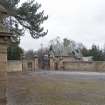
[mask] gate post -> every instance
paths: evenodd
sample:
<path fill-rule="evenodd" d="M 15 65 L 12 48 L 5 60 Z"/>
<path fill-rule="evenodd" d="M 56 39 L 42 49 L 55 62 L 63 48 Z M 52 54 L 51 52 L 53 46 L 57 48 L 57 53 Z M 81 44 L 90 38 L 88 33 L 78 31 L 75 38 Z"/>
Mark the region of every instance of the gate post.
<path fill-rule="evenodd" d="M 11 38 L 11 34 L 9 32 L 8 34 L 8 29 L 6 27 L 5 20 L 8 15 L 8 13 L 6 9 L 0 4 L 0 105 L 7 105 L 7 98 L 6 94 L 8 93 L 6 93 L 7 87 L 7 48 L 9 43 L 11 39 L 10 36 Z"/>
<path fill-rule="evenodd" d="M 38 60 L 38 56 L 36 54 L 34 57 L 34 69 L 36 72 L 39 68 Z"/>
<path fill-rule="evenodd" d="M 8 33 L 4 32 L 0 32 L 0 105 L 6 105 L 7 103 L 7 98 L 6 94 L 7 86 L 7 48 L 10 40 L 10 36 L 12 36 Z"/>
<path fill-rule="evenodd" d="M 50 67 L 50 70 L 55 70 L 55 64 L 53 59 L 54 58 L 50 56 L 50 62 L 49 60 L 50 65 L 49 63 Z"/>

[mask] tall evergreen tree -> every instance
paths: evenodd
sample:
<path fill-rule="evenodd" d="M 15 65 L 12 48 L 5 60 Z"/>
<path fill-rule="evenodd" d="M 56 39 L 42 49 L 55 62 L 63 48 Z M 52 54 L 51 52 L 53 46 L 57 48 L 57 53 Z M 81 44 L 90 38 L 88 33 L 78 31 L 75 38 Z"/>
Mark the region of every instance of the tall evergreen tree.
<path fill-rule="evenodd" d="M 44 32 L 44 27 L 41 26 L 44 21 L 48 19 L 48 16 L 44 16 L 44 11 L 39 12 L 38 10 L 40 9 L 41 5 L 42 4 L 38 4 L 35 0 L 28 0 L 25 2 L 21 4 L 21 1 L 23 0 L 0 0 L 0 4 L 6 9 L 9 15 L 6 19 L 5 22 L 6 25 L 10 31 L 11 32 L 13 33 L 14 37 L 14 39 L 17 39 L 17 41 L 20 41 L 20 36 L 24 34 L 24 33 L 28 31 L 32 37 L 32 38 L 36 38 L 37 40 L 37 38 L 42 37 L 46 35 L 48 31 Z"/>
<path fill-rule="evenodd" d="M 91 45 L 93 46 L 89 49 L 85 48 L 81 49 L 83 56 L 92 56 L 94 61 L 105 61 L 105 54 L 103 50 L 102 50 L 98 47 L 95 45 Z"/>
<path fill-rule="evenodd" d="M 24 52 L 22 48 L 17 45 L 11 45 L 13 46 L 9 46 L 7 52 L 7 59 L 10 60 L 21 60 L 21 58 Z"/>

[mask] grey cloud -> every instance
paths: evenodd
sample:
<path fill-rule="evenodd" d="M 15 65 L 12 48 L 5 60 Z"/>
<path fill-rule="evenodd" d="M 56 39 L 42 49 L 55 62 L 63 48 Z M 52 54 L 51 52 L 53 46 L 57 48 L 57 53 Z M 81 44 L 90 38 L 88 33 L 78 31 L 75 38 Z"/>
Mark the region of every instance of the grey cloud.
<path fill-rule="evenodd" d="M 21 45 L 25 47 L 27 49 L 31 48 L 36 49 L 37 49 L 41 46 L 40 45 L 42 39 L 43 44 L 47 45 L 48 41 L 58 36 L 63 37 L 61 38 L 67 37 L 74 40 L 78 42 L 84 42 L 82 43 L 89 47 L 94 43 L 96 44 L 103 45 L 105 42 L 104 43 L 105 35 L 105 0 L 74 0 L 73 4 L 72 1 L 73 0 L 67 0 L 63 8 L 62 5 L 64 4 L 55 4 L 56 3 L 60 1 L 63 3 L 64 3 L 64 0 L 50 0 L 43 1 L 45 0 L 38 0 L 43 3 L 42 4 L 43 8 L 45 8 L 46 13 L 48 13 L 49 17 L 48 21 L 44 24 L 45 28 L 48 28 L 49 32 L 47 36 L 45 38 L 37 40 L 32 40 L 31 37 L 29 41 L 25 39 L 25 38 L 23 39 Z M 73 5 L 68 6 L 71 2 Z M 28 41 L 28 45 L 27 46 L 27 41 Z M 66 7 L 67 4 L 67 9 Z M 44 2 L 44 6 L 43 4 Z M 54 7 L 54 3 L 55 5 Z M 29 48 L 28 46 L 29 44 Z"/>

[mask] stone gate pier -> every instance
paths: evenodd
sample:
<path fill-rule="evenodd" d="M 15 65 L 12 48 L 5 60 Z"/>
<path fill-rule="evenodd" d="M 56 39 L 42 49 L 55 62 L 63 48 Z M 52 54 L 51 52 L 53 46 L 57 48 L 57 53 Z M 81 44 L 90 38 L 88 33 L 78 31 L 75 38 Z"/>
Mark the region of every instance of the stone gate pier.
<path fill-rule="evenodd" d="M 7 48 L 9 44 L 11 41 L 11 35 L 8 30 L 8 28 L 6 28 L 5 20 L 7 16 L 8 18 L 9 15 L 6 9 L 0 4 L 0 105 L 6 105 L 7 103 L 7 94 L 6 96 L 7 92 L 6 94 L 7 86 Z"/>
<path fill-rule="evenodd" d="M 9 33 L 5 32 L 0 32 L 0 105 L 6 105 L 7 101 L 6 93 L 7 87 L 7 48 L 10 41 L 10 37 L 11 35 Z"/>

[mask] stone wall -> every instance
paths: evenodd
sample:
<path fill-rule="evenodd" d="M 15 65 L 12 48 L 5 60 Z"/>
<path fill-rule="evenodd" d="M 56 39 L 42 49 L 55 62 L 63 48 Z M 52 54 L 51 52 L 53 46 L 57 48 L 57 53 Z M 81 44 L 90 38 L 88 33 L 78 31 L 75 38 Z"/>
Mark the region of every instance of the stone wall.
<path fill-rule="evenodd" d="M 59 62 L 58 66 L 58 70 L 73 71 L 90 71 L 101 72 L 105 72 L 105 62 L 99 61 L 96 62 L 92 61 L 93 62 L 87 61 L 88 62 L 80 61 L 72 61 L 74 60 L 68 61 L 67 60 L 65 61 L 63 60 Z M 6 71 L 10 72 L 19 71 L 21 72 L 22 71 L 34 71 L 39 70 L 38 66 L 38 62 L 36 58 L 36 60 L 35 59 L 33 60 L 16 61 L 8 61 L 8 70 Z M 55 67 L 55 63 L 54 65 L 53 59 L 50 59 L 50 70 L 56 70 Z M 28 67 L 28 63 L 31 63 L 32 61 L 32 68 L 30 68 Z"/>
<path fill-rule="evenodd" d="M 50 61 L 50 70 L 56 70 L 56 63 L 57 63 L 58 67 L 59 71 L 60 70 L 64 69 L 64 65 L 63 62 L 68 62 L 77 61 L 77 59 L 76 59 L 72 56 L 63 56 L 62 59 L 57 62 L 56 62 L 54 60 L 51 56 Z M 58 59 L 59 59 L 59 58 L 58 57 Z"/>
<path fill-rule="evenodd" d="M 7 100 L 6 96 L 7 84 L 7 48 L 6 44 L 1 44 L 0 42 L 0 105 L 6 105 Z M 1 37 L 0 36 L 0 38 L 1 38 Z"/>
<path fill-rule="evenodd" d="M 22 61 L 9 60 L 8 63 L 8 67 L 7 72 L 11 72 L 22 71 Z"/>
<path fill-rule="evenodd" d="M 39 69 L 38 65 L 39 67 L 38 62 L 38 58 L 33 58 L 35 59 L 25 59 L 22 61 L 23 71 L 34 71 Z M 30 66 L 30 64 L 31 64 L 31 65 Z"/>
<path fill-rule="evenodd" d="M 74 61 L 70 62 L 63 62 L 64 70 L 75 71 L 90 71 L 101 72 L 105 72 L 105 62 L 102 61 L 98 61 L 94 62 L 96 61 L 89 62 L 77 61 Z"/>
<path fill-rule="evenodd" d="M 35 68 L 34 64 L 35 65 L 34 59 L 30 59 L 26 60 L 23 60 L 22 64 L 23 62 L 23 71 L 33 71 Z M 30 62 L 32 67 L 28 67 L 28 64 L 30 64 Z"/>
<path fill-rule="evenodd" d="M 38 59 L 34 58 L 36 59 L 21 60 L 23 61 L 13 60 L 8 60 L 7 65 L 8 63 L 7 67 L 7 69 L 8 67 L 7 72 L 16 72 L 20 71 L 18 72 L 27 71 L 33 71 L 38 70 Z M 32 64 L 32 67 L 28 67 L 29 62 L 30 63 Z"/>

